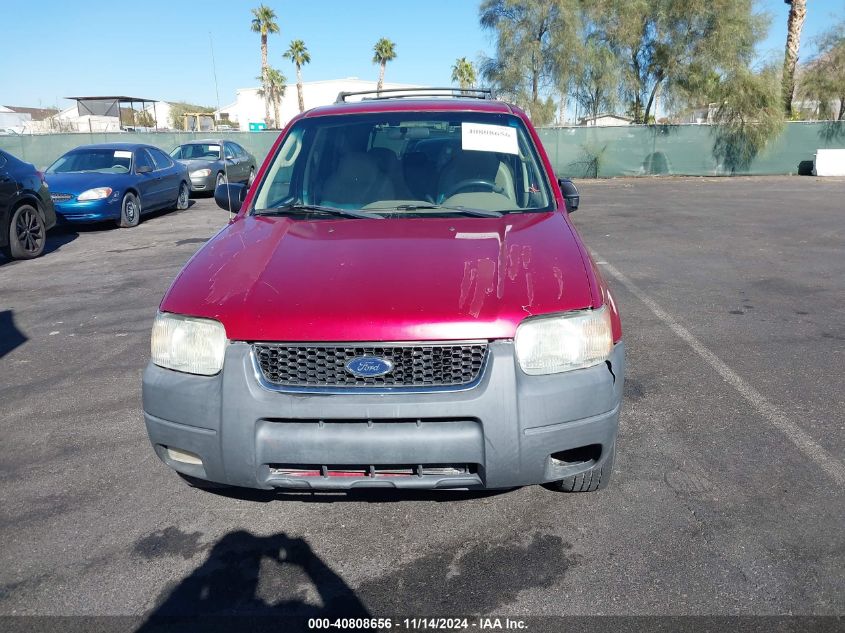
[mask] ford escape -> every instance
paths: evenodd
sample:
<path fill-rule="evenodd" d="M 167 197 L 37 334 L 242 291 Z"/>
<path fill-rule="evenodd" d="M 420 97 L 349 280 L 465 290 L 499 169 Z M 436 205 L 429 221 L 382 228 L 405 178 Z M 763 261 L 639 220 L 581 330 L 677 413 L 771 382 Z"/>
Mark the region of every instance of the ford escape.
<path fill-rule="evenodd" d="M 494 489 L 542 483 L 565 491 L 591 491 L 606 486 L 613 466 L 624 371 L 620 320 L 611 294 L 567 215 L 579 202 L 572 182 L 557 180 L 537 134 L 524 112 L 483 92 L 435 97 L 424 93 L 362 97 L 341 93 L 336 104 L 310 110 L 292 120 L 271 149 L 252 185 L 223 184 L 214 192 L 218 204 L 236 214 L 185 266 L 164 296 L 152 330 L 152 358 L 143 375 L 143 415 L 154 450 L 166 464 L 196 483 L 264 488 L 343 489 L 362 487 Z"/>

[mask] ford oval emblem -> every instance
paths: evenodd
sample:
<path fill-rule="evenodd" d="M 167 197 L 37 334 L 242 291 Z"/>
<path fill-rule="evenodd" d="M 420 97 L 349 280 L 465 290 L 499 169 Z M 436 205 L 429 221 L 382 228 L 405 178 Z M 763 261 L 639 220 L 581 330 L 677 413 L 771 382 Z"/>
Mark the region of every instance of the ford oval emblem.
<path fill-rule="evenodd" d="M 351 374 L 357 377 L 368 378 L 383 376 L 393 370 L 394 365 L 391 361 L 372 356 L 359 356 L 348 361 L 345 366 L 346 370 Z"/>

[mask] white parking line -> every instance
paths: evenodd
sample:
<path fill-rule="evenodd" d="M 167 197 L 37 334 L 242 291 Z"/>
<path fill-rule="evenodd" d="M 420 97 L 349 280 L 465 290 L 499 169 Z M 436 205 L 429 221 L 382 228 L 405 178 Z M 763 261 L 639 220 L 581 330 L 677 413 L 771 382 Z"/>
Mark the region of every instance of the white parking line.
<path fill-rule="evenodd" d="M 694 351 L 701 357 L 757 411 L 762 417 L 783 434 L 806 456 L 815 462 L 839 485 L 845 485 L 845 466 L 828 452 L 803 430 L 788 418 L 783 412 L 727 365 L 694 336 L 691 332 L 677 322 L 674 318 L 622 273 L 605 261 L 597 261 L 605 269 L 628 290 L 641 301 L 662 321 Z"/>

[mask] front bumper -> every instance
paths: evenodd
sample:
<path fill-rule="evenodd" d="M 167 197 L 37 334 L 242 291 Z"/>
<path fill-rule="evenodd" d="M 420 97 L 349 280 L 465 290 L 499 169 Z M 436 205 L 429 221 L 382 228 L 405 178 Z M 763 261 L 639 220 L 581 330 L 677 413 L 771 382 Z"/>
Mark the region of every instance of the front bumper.
<path fill-rule="evenodd" d="M 74 199 L 66 202 L 54 202 L 58 224 L 75 223 L 88 223 L 119 218 L 121 211 L 121 198 L 118 192 L 105 199 L 79 202 Z"/>
<path fill-rule="evenodd" d="M 166 464 L 185 474 L 225 484 L 256 488 L 344 489 L 357 487 L 436 488 L 506 488 L 559 480 L 601 465 L 609 455 L 616 437 L 624 374 L 624 345 L 617 343 L 608 363 L 570 372 L 546 376 L 527 376 L 516 365 L 512 341 L 491 341 L 486 366 L 478 384 L 466 390 L 387 393 L 295 393 L 274 391 L 263 386 L 257 377 L 250 344 L 233 342 L 227 349 L 223 372 L 212 378 L 185 374 L 148 364 L 143 376 L 143 405 L 146 426 L 155 451 Z M 201 465 L 174 460 L 167 448 L 190 452 L 202 458 Z M 382 476 L 372 466 L 414 467 L 414 474 Z M 459 473 L 420 466 L 469 466 Z M 588 461 L 567 459 L 572 454 L 593 456 Z"/>
<path fill-rule="evenodd" d="M 193 192 L 200 192 L 209 191 L 214 192 L 216 185 L 217 174 L 213 170 L 212 173 L 208 176 L 195 177 L 190 174 L 191 190 Z"/>

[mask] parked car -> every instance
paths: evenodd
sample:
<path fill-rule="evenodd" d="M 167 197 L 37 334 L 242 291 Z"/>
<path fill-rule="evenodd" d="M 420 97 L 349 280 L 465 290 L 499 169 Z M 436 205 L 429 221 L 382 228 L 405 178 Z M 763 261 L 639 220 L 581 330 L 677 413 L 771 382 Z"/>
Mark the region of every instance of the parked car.
<path fill-rule="evenodd" d="M 321 107 L 298 116 L 271 149 L 251 189 L 234 183 L 216 188 L 215 200 L 238 215 L 188 262 L 163 298 L 152 328 L 151 360 L 143 375 L 143 410 L 152 447 L 165 463 L 198 485 L 222 484 L 258 488 L 343 489 L 362 487 L 499 489 L 541 483 L 565 491 L 593 491 L 607 485 L 613 467 L 625 367 L 620 317 L 610 291 L 567 215 L 578 206 L 577 191 L 571 181 L 557 181 L 537 134 L 523 110 L 500 101 L 465 97 L 448 99 L 376 98 Z"/>
<path fill-rule="evenodd" d="M 5 151 L 0 150 L 0 250 L 7 258 L 22 259 L 30 259 L 41 255 L 46 243 L 47 231 L 56 224 L 56 215 L 43 174 L 32 165 L 17 158 Z"/>
<path fill-rule="evenodd" d="M 60 157 L 47 169 L 46 176 L 60 222 L 85 223 L 113 220 L 121 227 L 135 227 L 139 222 L 142 214 L 165 208 L 187 209 L 189 204 L 189 178 L 185 166 L 171 159 L 164 151 L 149 145 L 133 143 L 111 143 L 77 147 Z"/>
<path fill-rule="evenodd" d="M 180 145 L 171 152 L 170 156 L 187 167 L 190 175 L 191 189 L 196 192 L 207 191 L 213 192 L 217 186 L 231 182 L 244 182 L 251 185 L 255 177 L 256 169 L 256 158 L 237 143 L 220 139 L 197 141 Z"/>

